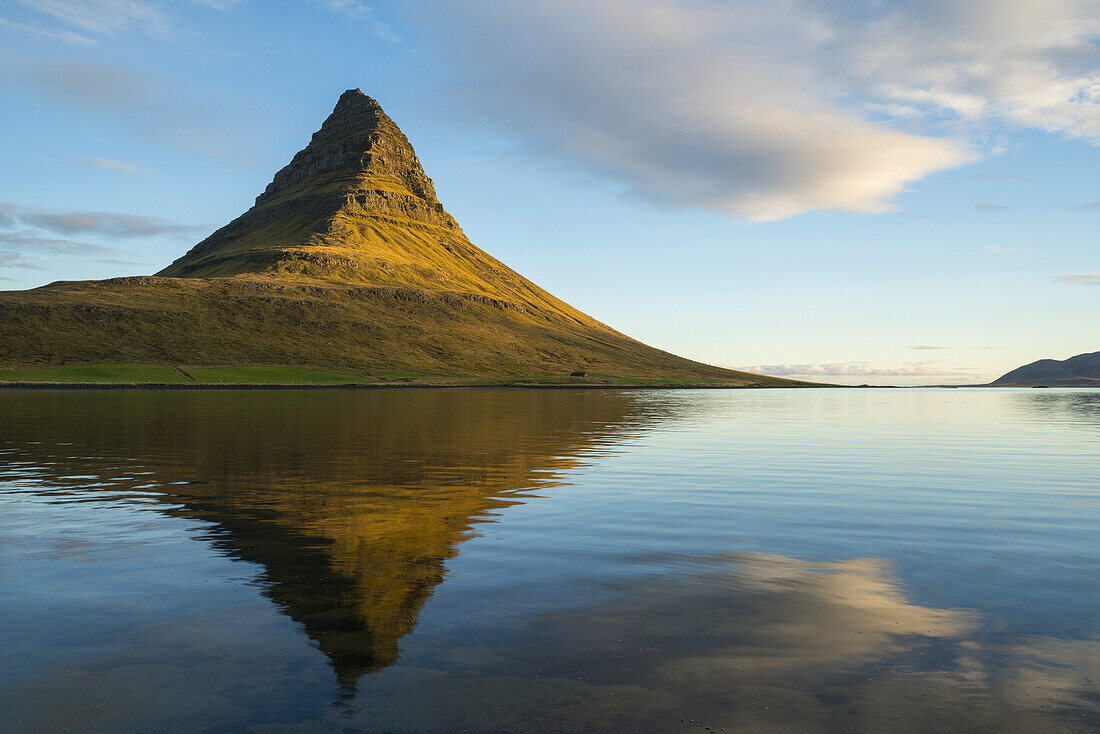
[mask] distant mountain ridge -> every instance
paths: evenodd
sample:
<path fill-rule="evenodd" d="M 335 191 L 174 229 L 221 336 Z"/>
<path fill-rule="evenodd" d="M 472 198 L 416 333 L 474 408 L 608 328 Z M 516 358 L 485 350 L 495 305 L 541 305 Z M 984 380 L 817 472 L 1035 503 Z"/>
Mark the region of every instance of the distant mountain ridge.
<path fill-rule="evenodd" d="M 648 346 L 626 336 L 553 296 L 471 243 L 453 217 L 445 211 L 407 138 L 377 102 L 356 89 L 345 91 L 322 126 L 255 200 L 255 205 L 154 276 L 57 283 L 30 290 L 0 293 L 0 367 L 115 363 L 187 366 L 220 365 L 275 365 L 338 368 L 370 377 L 411 380 L 413 376 L 559 380 L 575 372 L 614 379 L 720 383 L 735 386 L 775 386 L 807 384 L 704 365 Z"/>
<path fill-rule="evenodd" d="M 1040 384 L 1051 386 L 1093 386 L 1100 387 L 1100 351 L 1080 354 L 1065 360 L 1044 359 L 1016 368 L 989 384 L 997 386 L 1030 386 Z"/>

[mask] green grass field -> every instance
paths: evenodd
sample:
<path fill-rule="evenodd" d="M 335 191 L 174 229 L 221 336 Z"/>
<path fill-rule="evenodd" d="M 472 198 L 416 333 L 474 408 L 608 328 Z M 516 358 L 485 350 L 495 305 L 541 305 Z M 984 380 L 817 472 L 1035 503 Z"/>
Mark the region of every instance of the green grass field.
<path fill-rule="evenodd" d="M 633 386 L 656 387 L 701 387 L 726 384 L 719 380 L 591 375 L 587 378 L 540 375 L 502 377 L 485 375 L 444 376 L 406 371 L 392 371 L 370 376 L 303 367 L 251 365 L 205 367 L 132 364 L 98 364 L 0 369 L 0 383 L 75 384 L 264 385 L 320 385 L 399 384 L 409 386 L 529 386 L 628 387 Z"/>
<path fill-rule="evenodd" d="M 343 384 L 369 382 L 370 378 L 341 373 L 298 367 L 256 366 L 234 366 L 232 367 L 191 367 L 185 368 L 186 373 L 194 377 L 196 382 L 206 384 Z"/>
<path fill-rule="evenodd" d="M 0 382 L 46 382 L 69 383 L 163 383 L 168 384 L 189 382 L 178 370 L 168 366 L 133 364 L 99 364 L 97 365 L 74 365 L 55 367 L 25 368 L 0 370 Z"/>
<path fill-rule="evenodd" d="M 170 366 L 131 364 L 104 364 L 100 365 L 78 365 L 0 370 L 0 382 L 117 384 L 346 384 L 371 381 L 367 378 L 348 374 L 306 368 L 269 366 L 193 367 L 178 369 Z"/>

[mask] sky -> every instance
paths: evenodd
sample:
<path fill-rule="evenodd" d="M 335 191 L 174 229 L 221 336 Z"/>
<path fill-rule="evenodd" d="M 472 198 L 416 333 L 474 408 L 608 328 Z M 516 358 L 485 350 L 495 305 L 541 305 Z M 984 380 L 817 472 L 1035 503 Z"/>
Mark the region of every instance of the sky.
<path fill-rule="evenodd" d="M 960 384 L 984 382 L 1025 363 L 1100 349 L 1100 0 L 874 0 L 403 0 L 0 0 L 0 289 L 155 272 L 244 210 L 319 127 L 344 89 L 358 88 L 378 100 L 411 140 L 442 201 L 474 243 L 573 305 L 637 339 L 699 361 L 772 374 L 850 384 Z"/>

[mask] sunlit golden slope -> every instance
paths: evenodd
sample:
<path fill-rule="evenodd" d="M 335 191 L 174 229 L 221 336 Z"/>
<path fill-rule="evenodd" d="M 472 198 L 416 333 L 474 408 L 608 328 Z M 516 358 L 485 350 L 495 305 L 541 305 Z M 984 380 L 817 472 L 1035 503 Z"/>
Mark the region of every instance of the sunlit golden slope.
<path fill-rule="evenodd" d="M 181 277 L 266 276 L 271 278 L 395 286 L 488 297 L 521 313 L 528 309 L 559 315 L 599 329 L 602 325 L 556 298 L 473 245 L 436 198 L 434 188 L 405 136 L 374 100 L 354 89 L 343 93 L 335 109 L 311 141 L 271 182 L 253 208 L 203 241 L 158 275 Z"/>
<path fill-rule="evenodd" d="M 399 372 L 455 377 L 563 377 L 578 370 L 609 377 L 751 385 L 787 385 L 793 382 L 703 365 L 641 344 L 566 304 L 473 245 L 441 205 L 408 140 L 374 100 L 355 90 L 348 90 L 311 141 L 272 181 L 251 209 L 204 240 L 156 276 L 84 282 L 61 282 L 29 291 L 0 293 L 0 366 L 118 362 L 187 365 L 266 364 L 337 367 L 367 376 Z"/>

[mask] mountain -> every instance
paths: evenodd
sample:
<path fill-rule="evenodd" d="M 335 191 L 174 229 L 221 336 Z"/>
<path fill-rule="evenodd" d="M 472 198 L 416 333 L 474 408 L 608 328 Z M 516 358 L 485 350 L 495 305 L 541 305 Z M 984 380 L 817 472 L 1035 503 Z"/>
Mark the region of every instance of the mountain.
<path fill-rule="evenodd" d="M 598 322 L 573 309 L 474 246 L 442 206 L 408 139 L 375 101 L 358 90 L 349 90 L 342 95 L 334 110 L 310 142 L 274 178 L 250 210 L 210 236 L 157 275 L 175 277 L 263 276 L 267 278 L 395 286 L 439 293 L 452 292 L 477 297 L 520 311 L 533 310 L 599 329 Z"/>
<path fill-rule="evenodd" d="M 401 375 L 500 380 L 531 379 L 560 380 L 577 371 L 616 380 L 712 382 L 735 385 L 790 385 L 791 381 L 732 371 L 687 360 L 635 341 L 566 304 L 473 245 L 442 206 L 409 141 L 376 101 L 356 89 L 345 92 L 312 140 L 274 178 L 249 210 L 205 239 L 157 275 L 52 284 L 32 290 L 0 293 L 0 366 L 124 363 L 185 366 L 238 365 L 283 365 L 335 368 L 365 376 Z"/>
<path fill-rule="evenodd" d="M 1089 386 L 1100 387 L 1100 352 L 1095 352 L 1077 355 L 1065 360 L 1044 359 L 1016 368 L 989 384 L 996 386 L 1031 386 L 1041 384 L 1051 386 Z"/>

